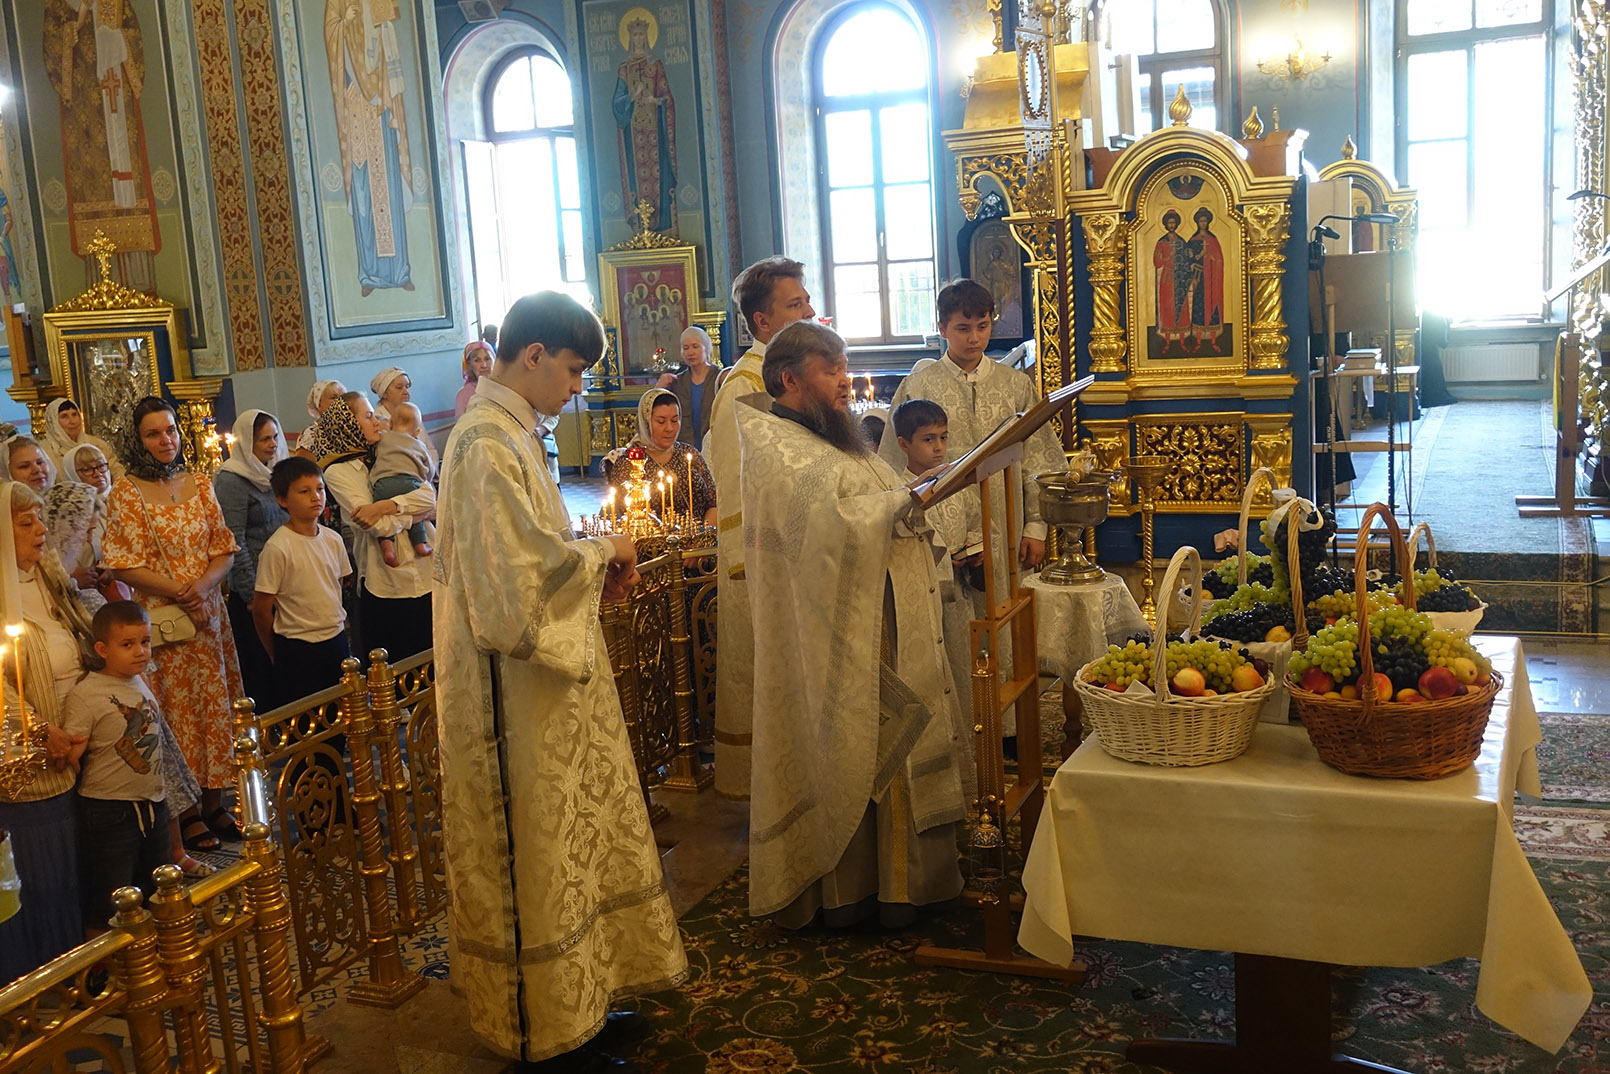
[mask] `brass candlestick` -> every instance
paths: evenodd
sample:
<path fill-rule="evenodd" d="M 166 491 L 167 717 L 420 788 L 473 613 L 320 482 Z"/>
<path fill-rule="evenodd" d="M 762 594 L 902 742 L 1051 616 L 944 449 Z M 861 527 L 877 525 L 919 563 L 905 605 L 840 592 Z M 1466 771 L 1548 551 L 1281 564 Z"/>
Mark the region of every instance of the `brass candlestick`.
<path fill-rule="evenodd" d="M 1154 570 L 1154 526 L 1155 492 L 1162 478 L 1169 470 L 1171 463 L 1169 457 L 1158 455 L 1136 455 L 1127 460 L 1126 470 L 1139 491 L 1142 522 L 1142 555 L 1145 568 L 1143 583 L 1144 598 L 1142 612 L 1148 624 L 1155 629 L 1157 625 L 1157 609 L 1153 594 L 1155 585 Z"/>

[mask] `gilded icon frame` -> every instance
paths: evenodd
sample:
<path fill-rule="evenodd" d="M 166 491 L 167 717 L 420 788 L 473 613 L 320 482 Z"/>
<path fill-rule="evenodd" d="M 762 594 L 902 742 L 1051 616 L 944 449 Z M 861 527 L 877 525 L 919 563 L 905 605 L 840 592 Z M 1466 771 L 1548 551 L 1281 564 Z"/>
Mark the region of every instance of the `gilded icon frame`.
<path fill-rule="evenodd" d="M 86 426 L 113 443 L 122 430 L 133 403 L 145 395 L 163 395 L 170 384 L 191 378 L 184 311 L 176 306 L 154 306 L 131 308 L 55 310 L 43 315 L 46 348 L 52 382 L 64 389 L 85 413 Z M 116 368 L 118 351 L 129 364 L 136 355 L 140 360 L 136 368 Z"/>

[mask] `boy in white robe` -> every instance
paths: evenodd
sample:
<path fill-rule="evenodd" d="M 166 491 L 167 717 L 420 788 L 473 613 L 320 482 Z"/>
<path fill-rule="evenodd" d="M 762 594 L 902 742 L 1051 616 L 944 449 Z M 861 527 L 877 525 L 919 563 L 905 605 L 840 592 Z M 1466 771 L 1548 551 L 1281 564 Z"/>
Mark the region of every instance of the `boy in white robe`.
<path fill-rule="evenodd" d="M 972 665 L 970 625 L 974 612 L 974 593 L 969 581 L 969 568 L 982 563 L 982 522 L 978 496 L 962 492 L 930 506 L 925 513 L 935 535 L 935 543 L 947 556 L 937 565 L 945 645 L 958 700 L 958 761 L 965 797 L 970 804 L 977 795 L 977 776 L 973 750 Z M 905 476 L 908 482 L 928 474 L 947 460 L 948 420 L 943 408 L 929 399 L 903 402 L 891 416 L 899 445 L 906 458 Z"/>
<path fill-rule="evenodd" d="M 515 302 L 500 329 L 505 345 L 449 439 L 444 459 L 435 563 L 434 621 L 442 780 L 443 834 L 449 876 L 454 979 L 467 997 L 472 1028 L 495 1050 L 530 1062 L 554 1057 L 554 1069 L 579 1070 L 600 1065 L 597 1051 L 576 1053 L 603 1027 L 614 999 L 676 984 L 686 975 L 686 959 L 667 893 L 600 627 L 599 600 L 621 601 L 636 580 L 634 545 L 624 536 L 575 539 L 538 435 L 541 413 L 558 413 L 581 388 L 581 372 L 603 354 L 603 332 L 595 316 L 568 296 L 546 291 Z"/>
<path fill-rule="evenodd" d="M 909 399 L 929 399 L 940 405 L 948 416 L 949 454 L 953 458 L 963 455 L 1006 420 L 1031 408 L 1042 396 L 1027 374 L 985 356 L 993 327 L 996 303 L 988 290 L 976 281 L 961 278 L 940 289 L 936 304 L 937 322 L 947 350 L 941 359 L 914 368 L 897 389 L 890 406 L 897 407 Z M 997 548 L 993 569 L 998 599 L 1003 599 L 1008 577 L 1006 555 L 1016 554 L 1024 567 L 1033 570 L 1043 560 L 1047 528 L 1040 516 L 1036 475 L 1067 470 L 1065 456 L 1049 423 L 1033 433 L 1024 444 L 1019 487 L 1011 490 L 1023 534 L 1016 550 Z M 992 528 L 1003 533 L 1007 519 L 1001 478 L 990 480 Z M 886 428 L 879 454 L 894 467 L 904 465 L 895 430 Z M 998 666 L 1008 669 L 1012 666 L 1008 639 L 998 657 Z M 1009 712 L 1002 733 L 1015 736 L 1015 713 Z M 978 597 L 977 613 L 983 615 L 982 595 Z"/>

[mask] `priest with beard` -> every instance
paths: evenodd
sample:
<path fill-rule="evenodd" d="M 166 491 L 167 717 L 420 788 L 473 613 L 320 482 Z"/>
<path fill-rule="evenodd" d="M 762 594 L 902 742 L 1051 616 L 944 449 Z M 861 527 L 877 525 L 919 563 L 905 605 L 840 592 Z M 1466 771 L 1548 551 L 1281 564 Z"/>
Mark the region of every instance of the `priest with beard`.
<path fill-rule="evenodd" d="M 955 900 L 964 886 L 957 855 L 957 825 L 964 818 L 955 692 L 946 660 L 936 566 L 942 554 L 911 488 L 870 449 L 849 410 L 851 388 L 842 338 L 823 326 L 803 320 L 785 328 L 769 342 L 761 372 L 770 402 L 751 396 L 736 405 L 743 464 L 740 477 L 745 569 L 750 590 L 755 644 L 751 811 L 750 913 L 796 929 L 819 918 L 830 927 L 849 925 L 876 912 L 884 927 L 903 927 L 915 918 L 915 907 Z"/>

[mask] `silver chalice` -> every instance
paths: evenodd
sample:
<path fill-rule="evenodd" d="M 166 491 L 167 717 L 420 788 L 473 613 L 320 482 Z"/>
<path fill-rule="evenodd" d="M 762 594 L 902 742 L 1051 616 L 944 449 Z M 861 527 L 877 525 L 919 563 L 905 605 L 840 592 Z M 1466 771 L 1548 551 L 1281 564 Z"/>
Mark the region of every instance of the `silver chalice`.
<path fill-rule="evenodd" d="M 1109 504 L 1109 486 L 1115 475 L 1108 472 L 1094 471 L 1077 478 L 1065 472 L 1038 475 L 1035 479 L 1039 487 L 1042 520 L 1058 528 L 1058 557 L 1041 569 L 1040 576 L 1043 582 L 1055 585 L 1079 585 L 1100 582 L 1106 573 L 1083 554 L 1083 535 L 1085 530 L 1107 520 Z"/>

